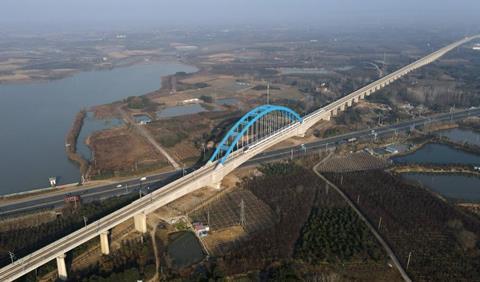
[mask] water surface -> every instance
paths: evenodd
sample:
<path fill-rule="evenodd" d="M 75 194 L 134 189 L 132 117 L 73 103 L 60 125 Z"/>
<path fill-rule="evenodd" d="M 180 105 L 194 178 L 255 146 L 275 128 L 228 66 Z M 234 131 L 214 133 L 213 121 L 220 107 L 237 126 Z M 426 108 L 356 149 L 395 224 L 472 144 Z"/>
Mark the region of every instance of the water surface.
<path fill-rule="evenodd" d="M 172 266 L 175 268 L 181 268 L 189 266 L 202 260 L 205 256 L 201 245 L 196 236 L 191 232 L 187 231 L 185 232 L 178 232 L 172 235 L 172 241 L 168 246 L 167 251 L 169 256 L 172 260 Z"/>
<path fill-rule="evenodd" d="M 430 174 L 410 173 L 406 173 L 401 176 L 411 181 L 416 181 L 447 198 L 469 201 L 470 202 L 480 202 L 480 178 L 478 177 L 454 174 Z"/>
<path fill-rule="evenodd" d="M 416 151 L 410 154 L 402 156 L 392 158 L 394 162 L 401 163 L 420 163 L 443 164 L 459 164 L 480 165 L 480 155 L 478 155 L 453 148 L 447 145 L 433 143 L 429 143 Z"/>
<path fill-rule="evenodd" d="M 446 137 L 452 141 L 455 142 L 463 143 L 467 143 L 475 145 L 480 146 L 480 133 L 474 132 L 476 131 L 462 129 L 458 128 L 454 128 L 454 129 L 445 130 L 441 131 L 438 132 L 438 135 Z"/>
<path fill-rule="evenodd" d="M 220 105 L 237 106 L 241 103 L 237 98 L 221 98 L 216 100 L 216 103 Z"/>
<path fill-rule="evenodd" d="M 123 121 L 115 118 L 111 119 L 99 119 L 95 118 L 92 112 L 87 112 L 87 116 L 85 117 L 83 125 L 77 141 L 77 152 L 81 154 L 85 159 L 90 160 L 92 159 L 91 151 L 89 147 L 86 143 L 88 137 L 95 132 L 110 128 L 122 125 Z"/>
<path fill-rule="evenodd" d="M 208 110 L 206 109 L 199 104 L 185 104 L 187 105 L 182 105 L 170 107 L 168 107 L 156 113 L 158 118 L 168 118 L 181 116 L 186 115 L 194 114 L 206 111 Z"/>
<path fill-rule="evenodd" d="M 300 68 L 282 67 L 284 68 L 280 68 L 276 69 L 281 72 L 280 73 L 285 75 L 296 74 L 328 74 L 331 72 L 323 68 Z"/>
<path fill-rule="evenodd" d="M 168 63 L 164 62 L 139 65 L 102 71 L 81 72 L 64 79 L 47 82 L 38 82 L 23 84 L 0 85 L 0 130 L 1 134 L 0 143 L 1 152 L 0 163 L 0 176 L 2 180 L 0 186 L 0 194 L 19 192 L 48 186 L 48 177 L 57 176 L 60 184 L 75 182 L 79 180 L 79 171 L 76 165 L 68 161 L 65 152 L 65 137 L 73 121 L 75 114 L 81 109 L 100 104 L 108 103 L 134 95 L 141 95 L 157 89 L 161 86 L 161 77 L 181 71 L 192 72 L 197 70 L 193 67 L 177 63 Z"/>

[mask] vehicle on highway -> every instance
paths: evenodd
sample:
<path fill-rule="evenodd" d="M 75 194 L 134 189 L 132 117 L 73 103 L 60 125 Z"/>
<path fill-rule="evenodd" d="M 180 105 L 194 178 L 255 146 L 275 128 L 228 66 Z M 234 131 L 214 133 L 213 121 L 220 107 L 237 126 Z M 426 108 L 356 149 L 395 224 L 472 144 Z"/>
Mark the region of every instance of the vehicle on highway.
<path fill-rule="evenodd" d="M 357 138 L 353 137 L 354 138 L 350 138 L 347 140 L 349 143 L 353 143 L 357 141 Z"/>
<path fill-rule="evenodd" d="M 142 177 L 141 176 L 140 181 L 146 181 L 147 179 L 147 177 Z"/>
<path fill-rule="evenodd" d="M 118 184 L 117 186 L 116 184 L 116 188 L 121 188 L 122 186 L 122 184 Z"/>

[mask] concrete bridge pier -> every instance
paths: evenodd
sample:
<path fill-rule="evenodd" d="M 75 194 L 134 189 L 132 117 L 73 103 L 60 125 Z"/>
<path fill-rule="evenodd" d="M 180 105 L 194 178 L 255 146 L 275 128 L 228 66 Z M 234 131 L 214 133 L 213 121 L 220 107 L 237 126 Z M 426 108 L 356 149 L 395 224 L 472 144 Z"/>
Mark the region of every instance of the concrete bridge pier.
<path fill-rule="evenodd" d="M 351 107 L 353 103 L 353 98 L 352 100 L 348 100 L 346 104 L 347 107 Z"/>
<path fill-rule="evenodd" d="M 110 232 L 106 231 L 102 233 L 101 232 L 100 237 L 101 253 L 104 255 L 109 255 L 110 253 L 109 239 L 108 237 L 109 233 Z"/>
<path fill-rule="evenodd" d="M 146 233 L 147 231 L 147 225 L 146 214 L 143 212 L 135 215 L 134 216 L 134 225 L 136 230 L 141 233 Z"/>
<path fill-rule="evenodd" d="M 222 189 L 221 188 L 221 181 L 215 181 L 208 185 L 208 187 L 218 190 Z"/>
<path fill-rule="evenodd" d="M 346 106 L 344 105 L 346 104 L 342 104 L 339 108 L 340 111 L 345 111 Z"/>
<path fill-rule="evenodd" d="M 211 177 L 208 181 L 205 186 L 218 190 L 220 190 L 222 181 L 225 175 L 222 173 L 222 169 L 224 169 L 224 165 L 221 163 L 219 163 L 215 168 L 214 172 L 212 173 Z"/>
<path fill-rule="evenodd" d="M 296 135 L 296 136 L 301 138 L 305 137 L 305 133 L 307 132 L 303 131 L 299 131 Z"/>
<path fill-rule="evenodd" d="M 66 264 L 65 259 L 66 255 L 64 253 L 56 258 L 58 275 L 58 278 L 63 281 L 67 280 L 68 277 Z"/>

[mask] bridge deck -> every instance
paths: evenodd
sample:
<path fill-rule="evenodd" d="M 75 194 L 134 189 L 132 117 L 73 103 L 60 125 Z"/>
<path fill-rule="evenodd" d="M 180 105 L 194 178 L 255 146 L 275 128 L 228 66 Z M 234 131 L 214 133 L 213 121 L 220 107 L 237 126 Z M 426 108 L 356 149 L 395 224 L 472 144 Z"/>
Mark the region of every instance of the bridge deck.
<path fill-rule="evenodd" d="M 330 104 L 304 117 L 302 123 L 297 122 L 283 130 L 279 134 L 275 134 L 260 142 L 241 154 L 236 154 L 222 165 L 218 166 L 216 162 L 210 163 L 191 173 L 104 217 L 42 248 L 31 254 L 16 261 L 0 270 L 0 281 L 11 281 L 60 256 L 91 239 L 138 214 L 149 212 L 199 188 L 217 183 L 228 173 L 257 154 L 278 143 L 293 136 L 301 135 L 311 126 L 322 119 L 329 119 L 332 111 L 336 111 L 341 107 L 356 99 L 365 98 L 361 95 L 368 95 L 415 69 L 432 62 L 456 47 L 480 36 L 465 38 L 449 45 L 390 74 L 350 94 L 345 96 Z"/>

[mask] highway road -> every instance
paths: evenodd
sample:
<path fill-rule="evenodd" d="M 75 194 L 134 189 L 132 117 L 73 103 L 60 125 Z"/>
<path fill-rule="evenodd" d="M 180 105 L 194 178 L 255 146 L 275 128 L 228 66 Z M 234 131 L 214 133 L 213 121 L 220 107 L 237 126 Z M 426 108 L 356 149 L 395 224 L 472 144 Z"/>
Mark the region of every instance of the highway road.
<path fill-rule="evenodd" d="M 182 176 L 182 170 L 179 170 L 148 176 L 146 181 L 141 182 L 138 178 L 128 180 L 121 182 L 89 188 L 82 187 L 66 192 L 60 191 L 54 194 L 38 195 L 30 197 L 7 204 L 0 205 L 0 216 L 7 216 L 42 209 L 49 209 L 62 206 L 66 195 L 81 195 L 83 201 L 87 202 L 133 193 L 137 193 L 141 189 L 145 193 L 155 190 Z M 256 165 L 260 163 L 293 157 L 295 158 L 313 150 L 331 149 L 350 138 L 365 139 L 373 139 L 372 130 L 375 130 L 378 136 L 393 134 L 397 132 L 410 130 L 414 126 L 419 129 L 426 123 L 433 122 L 464 119 L 469 116 L 480 116 L 480 108 L 473 108 L 468 110 L 451 113 L 443 113 L 432 116 L 419 118 L 394 124 L 376 128 L 370 128 L 331 137 L 309 143 L 304 144 L 304 147 L 296 146 L 269 151 L 259 154 L 241 166 L 247 166 Z M 193 170 L 192 167 L 184 172 L 189 172 Z"/>
<path fill-rule="evenodd" d="M 259 154 L 244 164 L 244 165 L 250 165 L 265 161 L 269 161 L 288 158 L 293 154 L 293 156 L 302 155 L 313 150 L 330 149 L 344 143 L 350 138 L 365 139 L 374 139 L 374 135 L 372 134 L 372 130 L 377 133 L 377 137 L 393 134 L 410 130 L 414 127 L 416 129 L 420 129 L 424 127 L 424 125 L 432 122 L 451 121 L 455 121 L 467 118 L 473 116 L 480 116 L 480 108 L 477 107 L 452 113 L 441 113 L 426 117 L 422 117 L 393 124 L 374 128 L 368 128 L 335 136 L 304 144 L 304 146 L 297 146 L 270 151 Z"/>
<path fill-rule="evenodd" d="M 325 115 L 326 111 L 336 111 L 344 109 L 348 103 L 365 96 L 371 94 L 374 89 L 378 90 L 411 71 L 432 62 L 451 50 L 475 38 L 480 38 L 479 36 L 468 37 L 448 45 L 422 58 L 359 89 L 304 117 L 304 122 L 311 121 L 317 121 L 319 117 Z M 81 195 L 84 200 L 99 199 L 105 198 L 126 193 L 131 189 L 130 192 L 135 192 L 142 188 L 141 186 L 145 184 L 153 189 L 161 187 L 181 176 L 182 172 L 181 169 L 173 172 L 149 176 L 148 183 L 140 184 L 138 179 L 133 179 L 123 182 L 86 189 L 81 187 L 71 193 Z M 36 196 L 9 204 L 0 205 L 0 216 L 22 212 L 26 212 L 33 209 L 50 208 L 61 204 L 66 193 L 59 192 L 54 195 L 40 195 Z M 325 139 L 327 143 L 331 142 L 333 143 L 342 138 L 359 137 L 365 135 L 367 131 L 361 131 L 339 136 Z M 250 163 L 255 161 L 266 160 L 284 152 L 284 150 L 279 152 L 269 152 L 268 155 L 259 155 L 252 159 Z M 320 142 L 313 144 L 309 144 L 306 148 L 315 148 L 322 145 Z M 116 188 L 120 183 L 122 187 Z"/>
<path fill-rule="evenodd" d="M 209 162 L 179 178 L 173 174 L 177 179 L 166 184 L 170 180 L 166 179 L 147 184 L 150 188 L 150 193 L 84 227 L 45 246 L 30 254 L 23 257 L 0 269 L 0 281 L 11 281 L 29 272 L 53 259 L 57 259 L 59 272 L 64 280 L 67 276 L 64 257 L 65 253 L 96 237 L 106 233 L 112 228 L 125 221 L 133 218 L 137 231 L 146 232 L 146 217 L 148 213 L 202 187 L 212 185 L 216 187 L 224 176 L 239 166 L 255 158 L 260 161 L 268 161 L 269 155 L 257 155 L 272 146 L 294 136 L 303 136 L 306 130 L 321 120 L 326 120 L 360 100 L 400 78 L 410 72 L 434 61 L 446 53 L 462 44 L 480 36 L 475 36 L 462 39 L 428 55 L 394 72 L 303 117 L 303 122 L 296 121 L 249 146 L 247 150 L 238 150 L 223 163 Z M 359 132 L 341 135 L 320 141 L 326 142 L 324 146 L 328 147 L 328 143 L 339 144 L 346 141 L 345 139 L 358 136 L 367 138 L 368 134 L 372 135 L 372 129 L 366 129 Z M 407 124 L 398 124 L 398 129 L 393 126 L 383 128 L 373 129 L 378 135 L 406 128 Z M 409 126 L 414 126 L 432 121 L 435 117 L 427 117 L 413 123 Z M 317 143 L 297 148 L 306 152 L 322 145 Z M 439 120 L 453 118 L 453 113 L 438 117 Z M 132 180 L 133 189 L 138 188 L 142 185 L 136 180 Z M 478 109 L 473 109 L 464 114 L 468 116 Z M 280 156 L 282 152 L 270 152 L 272 157 L 276 154 Z M 158 181 L 151 178 L 150 181 Z M 101 198 L 99 194 L 95 198 Z"/>

